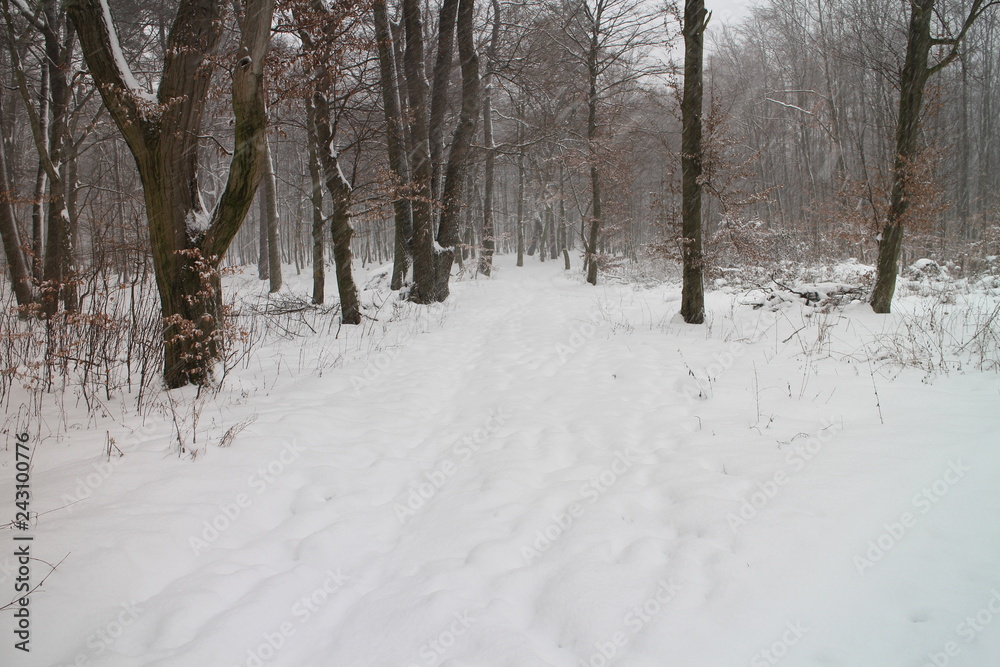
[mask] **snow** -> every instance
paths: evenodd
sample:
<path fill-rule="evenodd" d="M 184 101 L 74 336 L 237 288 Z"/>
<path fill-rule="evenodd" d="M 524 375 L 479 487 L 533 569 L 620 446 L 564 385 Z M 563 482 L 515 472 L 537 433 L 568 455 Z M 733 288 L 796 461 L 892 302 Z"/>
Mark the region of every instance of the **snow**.
<path fill-rule="evenodd" d="M 156 97 L 137 82 L 122 51 L 107 0 L 99 0 L 103 15 L 105 29 L 108 35 L 111 51 L 121 79 L 131 94 L 139 99 L 148 102 L 156 102 Z"/>
<path fill-rule="evenodd" d="M 186 220 L 186 231 L 192 236 L 205 232 L 209 229 L 211 221 L 212 213 L 204 209 L 204 205 L 202 202 L 199 209 L 193 209 L 188 212 Z"/>
<path fill-rule="evenodd" d="M 771 311 L 740 304 L 740 293 L 708 293 L 708 323 L 694 328 L 678 320 L 679 287 L 589 286 L 554 262 L 515 268 L 510 257 L 497 257 L 494 279 L 456 281 L 447 304 L 424 307 L 384 300 L 387 293 L 368 290 L 366 329 L 322 329 L 306 338 L 274 335 L 229 376 L 217 396 L 174 391 L 175 410 L 200 410 L 196 456 L 179 456 L 167 406 L 159 418 L 90 419 L 68 401 L 68 434 L 37 444 L 33 472 L 35 553 L 51 563 L 68 556 L 32 598 L 32 653 L 14 653 L 8 630 L 0 647 L 0 665 L 312 666 L 345 665 L 724 667 L 732 665 L 987 665 L 1000 653 L 999 491 L 1000 378 L 995 346 L 977 363 L 955 344 L 940 352 L 965 363 L 918 370 L 892 359 L 893 346 L 929 297 L 905 296 L 893 316 L 877 316 L 862 302 L 824 313 L 792 300 Z M 999 295 L 978 292 L 951 307 L 989 313 Z M 226 277 L 247 301 L 264 298 L 251 275 Z M 13 456 L 0 466 L 0 490 L 12 497 Z M 309 276 L 287 276 L 283 296 L 306 292 Z M 0 559 L 0 590 L 11 591 L 10 560 Z M 384 285 L 389 273 L 379 266 L 358 284 Z M 114 437 L 124 457 L 104 457 L 107 437 Z M 226 429 L 244 423 L 227 448 L 218 446 Z"/>

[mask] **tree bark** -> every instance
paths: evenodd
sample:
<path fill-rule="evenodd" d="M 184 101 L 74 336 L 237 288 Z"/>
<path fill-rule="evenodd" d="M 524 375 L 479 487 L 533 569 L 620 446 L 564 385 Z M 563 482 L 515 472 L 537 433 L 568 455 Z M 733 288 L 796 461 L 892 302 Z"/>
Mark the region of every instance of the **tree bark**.
<path fill-rule="evenodd" d="M 524 218 L 525 189 L 526 173 L 524 161 L 524 150 L 521 144 L 523 140 L 523 125 L 518 122 L 517 137 L 519 149 L 517 161 L 518 178 L 516 212 L 516 235 L 517 255 L 516 266 L 523 267 L 525 251 Z M 518 104 L 519 118 L 523 115 L 523 106 Z"/>
<path fill-rule="evenodd" d="M 322 165 L 327 189 L 331 196 L 332 213 L 330 217 L 334 259 L 341 305 L 341 318 L 344 323 L 356 325 L 361 323 L 361 312 L 358 294 L 352 272 L 353 257 L 351 243 L 354 233 L 350 220 L 350 209 L 352 188 L 343 173 L 334 147 L 326 85 L 322 85 L 314 94 L 312 108 L 320 161 Z"/>
<path fill-rule="evenodd" d="M 571 268 L 569 251 L 568 250 L 568 228 L 565 203 L 566 202 L 565 193 L 565 178 L 563 166 L 560 164 L 560 194 L 559 207 L 560 245 L 564 260 L 564 270 L 569 271 Z"/>
<path fill-rule="evenodd" d="M 918 149 L 919 123 L 925 86 L 931 72 L 928 66 L 931 43 L 930 28 L 933 16 L 934 0 L 914 0 L 911 4 L 911 12 L 907 37 L 907 49 L 905 62 L 901 75 L 901 91 L 898 110 L 892 190 L 888 218 L 880 236 L 876 280 L 871 299 L 872 308 L 878 313 L 889 313 L 894 293 L 902 244 L 904 220 L 910 203 L 908 196 L 908 174 Z"/>
<path fill-rule="evenodd" d="M 120 53 L 114 28 L 101 0 L 68 0 L 67 9 L 76 26 L 86 62 L 108 110 L 133 154 L 143 186 L 154 267 L 163 318 L 164 378 L 167 388 L 212 382 L 212 368 L 222 355 L 221 286 L 217 268 L 250 207 L 264 169 L 264 148 L 266 120 L 263 81 L 265 60 L 275 0 L 248 0 L 241 27 L 236 65 L 232 73 L 232 96 L 234 115 L 234 149 L 225 189 L 212 211 L 205 211 L 198 183 L 198 142 L 214 64 L 214 54 L 223 33 L 223 0 L 181 0 L 168 39 L 168 47 L 155 99 L 137 86 Z"/>
<path fill-rule="evenodd" d="M 282 288 L 281 252 L 279 238 L 279 216 L 277 200 L 277 187 L 273 161 L 269 142 L 265 137 L 264 147 L 265 145 L 263 184 L 263 200 L 265 204 L 267 239 L 267 250 L 269 293 L 277 293 Z"/>
<path fill-rule="evenodd" d="M 452 141 L 442 194 L 442 211 L 437 240 L 439 247 L 435 254 L 435 279 L 434 301 L 443 301 L 448 297 L 450 273 L 459 237 L 459 217 L 462 206 L 462 187 L 468 167 L 471 142 L 475 133 L 480 101 L 479 96 L 480 76 L 473 32 L 474 10 L 474 0 L 460 0 L 457 21 L 457 39 L 462 75 L 462 104 L 458 123 Z"/>
<path fill-rule="evenodd" d="M 412 193 L 413 237 L 412 241 L 413 263 L 413 286 L 409 298 L 416 303 L 429 303 L 433 300 L 435 280 L 435 262 L 432 212 L 431 167 L 427 118 L 427 97 L 428 83 L 424 71 L 423 30 L 419 0 L 402 0 L 403 21 L 406 35 L 404 66 L 408 93 L 410 118 Z"/>
<path fill-rule="evenodd" d="M 431 93 L 429 127 L 430 156 L 432 167 L 432 177 L 431 191 L 435 201 L 443 201 L 441 178 L 443 164 L 445 117 L 448 104 L 448 95 L 453 64 L 457 12 L 459 11 L 459 0 L 442 0 L 439 16 L 437 51 Z"/>
<path fill-rule="evenodd" d="M 12 193 L 7 171 L 6 142 L 0 141 L 0 238 L 3 244 L 7 265 L 16 302 L 19 307 L 25 307 L 33 303 L 32 282 L 24 254 L 12 204 Z"/>
<path fill-rule="evenodd" d="M 483 247 L 478 266 L 478 271 L 487 276 L 491 276 L 493 256 L 495 249 L 494 199 L 496 148 L 493 133 L 493 121 L 492 96 L 496 62 L 496 52 L 500 29 L 500 0 L 491 0 L 493 12 L 493 23 L 490 41 L 487 50 L 487 63 L 483 83 L 483 117 L 484 143 L 486 151 L 484 170 L 484 206 L 482 232 Z"/>
<path fill-rule="evenodd" d="M 703 276 L 704 262 L 702 234 L 702 131 L 703 91 L 702 77 L 704 34 L 708 18 L 703 0 L 686 0 L 683 30 L 685 51 L 684 87 L 682 101 L 682 240 L 683 277 L 681 311 L 684 321 L 690 324 L 702 324 L 705 317 Z"/>
<path fill-rule="evenodd" d="M 38 22 L 43 39 L 46 64 L 43 68 L 48 90 L 48 105 L 42 104 L 41 114 L 34 106 L 16 44 L 12 18 L 8 2 L 4 0 L 2 6 L 7 32 L 8 48 L 12 67 L 28 117 L 36 150 L 48 180 L 47 228 L 40 298 L 40 313 L 46 317 L 54 315 L 60 302 L 70 295 L 71 306 L 73 290 L 66 290 L 72 277 L 72 231 L 67 211 L 66 190 L 61 171 L 68 128 L 69 68 L 76 39 L 74 27 L 66 23 L 54 0 L 46 0 L 41 9 L 43 20 Z M 51 117 L 50 123 L 44 113 Z"/>
<path fill-rule="evenodd" d="M 45 194 L 48 182 L 45 166 L 41 157 L 38 162 L 32 206 L 32 226 L 31 235 L 32 273 L 37 280 L 41 281 L 43 277 L 44 263 L 44 236 Z M 39 119 L 42 126 L 42 134 L 48 137 L 48 102 L 49 98 L 48 77 L 48 60 L 42 59 L 40 77 L 41 81 L 39 99 Z"/>
<path fill-rule="evenodd" d="M 397 190 L 393 202 L 395 221 L 395 245 L 393 270 L 390 287 L 394 290 L 401 289 L 410 265 L 412 253 L 410 247 L 413 231 L 411 201 L 401 192 L 410 186 L 409 168 L 405 146 L 397 68 L 394 55 L 393 39 L 386 11 L 385 0 L 374 0 L 373 9 L 380 68 L 383 108 L 386 121 L 386 138 L 389 166 L 396 181 L 395 186 Z"/>
<path fill-rule="evenodd" d="M 928 79 L 959 56 L 959 45 L 973 23 L 992 3 L 985 0 L 974 0 L 960 32 L 952 39 L 936 40 L 931 37 L 931 26 L 934 15 L 935 0 L 911 0 L 909 24 L 907 34 L 907 50 L 903 69 L 900 75 L 900 96 L 898 108 L 892 188 L 890 196 L 890 205 L 886 223 L 880 235 L 875 286 L 872 293 L 871 306 L 876 313 L 885 314 L 890 312 L 896 284 L 905 223 L 913 194 L 910 181 L 917 156 L 923 96 Z M 950 52 L 934 65 L 930 65 L 930 49 L 936 45 L 950 46 Z"/>
<path fill-rule="evenodd" d="M 596 286 L 598 273 L 597 253 L 602 221 L 602 201 L 601 182 L 596 142 L 597 138 L 597 109 L 598 95 L 597 90 L 599 45 L 601 17 L 599 13 L 592 18 L 590 47 L 587 64 L 589 81 L 588 102 L 588 117 L 587 132 L 592 202 L 591 207 L 591 221 L 586 249 L 587 259 L 587 282 Z"/>
<path fill-rule="evenodd" d="M 306 102 L 307 114 L 307 134 L 309 169 L 311 188 L 312 231 L 312 253 L 313 285 L 312 302 L 317 305 L 325 303 L 325 234 L 323 208 L 323 186 L 318 151 L 318 144 L 313 114 L 311 110 L 311 101 L 307 98 Z"/>

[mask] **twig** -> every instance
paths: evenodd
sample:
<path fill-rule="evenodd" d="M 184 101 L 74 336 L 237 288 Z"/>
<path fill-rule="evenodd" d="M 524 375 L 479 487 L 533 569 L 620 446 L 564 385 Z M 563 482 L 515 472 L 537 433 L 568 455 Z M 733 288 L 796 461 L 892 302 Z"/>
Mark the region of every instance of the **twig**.
<path fill-rule="evenodd" d="M 8 604 L 0 608 L 1 611 L 14 607 L 20 599 L 29 597 L 44 584 L 47 579 L 68 557 L 71 553 L 67 553 L 56 565 L 52 565 L 46 561 L 38 558 L 29 557 L 29 560 L 33 560 L 44 563 L 50 567 L 50 572 L 45 575 L 36 585 L 27 592 L 15 598 Z"/>

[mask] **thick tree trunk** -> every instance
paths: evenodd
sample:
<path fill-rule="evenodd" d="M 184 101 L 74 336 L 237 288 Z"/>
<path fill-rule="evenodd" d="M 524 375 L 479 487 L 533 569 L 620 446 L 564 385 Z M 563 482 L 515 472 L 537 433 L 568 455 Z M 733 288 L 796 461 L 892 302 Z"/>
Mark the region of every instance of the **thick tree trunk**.
<path fill-rule="evenodd" d="M 459 241 L 459 218 L 462 206 L 462 186 L 467 174 L 471 142 L 476 130 L 476 121 L 479 111 L 479 70 L 473 32 L 474 10 L 474 0 L 460 0 L 457 21 L 457 39 L 462 75 L 462 104 L 458 123 L 452 141 L 442 195 L 442 210 L 437 241 L 440 248 L 435 254 L 435 279 L 434 301 L 444 301 L 449 294 L 448 284 L 456 247 Z"/>
<path fill-rule="evenodd" d="M 395 218 L 395 244 L 393 272 L 390 285 L 393 290 L 402 288 L 411 260 L 410 244 L 413 232 L 411 201 L 401 193 L 410 185 L 409 167 L 405 145 L 398 78 L 392 34 L 387 17 L 385 0 L 373 0 L 374 21 L 378 46 L 383 106 L 386 123 L 386 137 L 389 166 L 395 178 L 397 191 L 393 203 Z"/>
<path fill-rule="evenodd" d="M 168 47 L 156 99 L 139 88 L 117 50 L 117 36 L 99 0 L 69 0 L 66 7 L 78 31 L 83 53 L 102 98 L 135 158 L 144 192 L 155 274 L 161 301 L 164 342 L 164 379 L 168 388 L 212 382 L 212 369 L 222 354 L 222 303 L 218 266 L 241 225 L 252 202 L 264 168 L 266 113 L 264 105 L 263 69 L 275 0 L 248 0 L 242 21 L 236 65 L 232 72 L 232 96 L 234 116 L 234 151 L 225 188 L 212 212 L 204 210 L 198 184 L 198 149 L 202 119 L 210 88 L 214 52 L 223 34 L 223 0 L 181 0 L 168 40 Z"/>
<path fill-rule="evenodd" d="M 934 0 L 912 0 L 909 26 L 906 57 L 901 76 L 901 92 L 899 101 L 892 188 L 887 222 L 880 236 L 876 280 L 871 299 L 872 308 L 878 313 L 889 313 L 895 289 L 902 243 L 905 218 L 909 205 L 909 172 L 917 155 L 920 117 L 925 86 L 931 73 L 928 63 L 932 41 L 930 29 L 933 16 Z"/>
<path fill-rule="evenodd" d="M 681 311 L 684 321 L 690 324 L 702 324 L 705 317 L 703 276 L 704 264 L 702 233 L 702 130 L 703 92 L 702 71 L 704 35 L 707 19 L 704 0 L 686 0 L 683 31 L 685 46 L 684 88 L 682 102 L 682 240 L 683 275 Z"/>

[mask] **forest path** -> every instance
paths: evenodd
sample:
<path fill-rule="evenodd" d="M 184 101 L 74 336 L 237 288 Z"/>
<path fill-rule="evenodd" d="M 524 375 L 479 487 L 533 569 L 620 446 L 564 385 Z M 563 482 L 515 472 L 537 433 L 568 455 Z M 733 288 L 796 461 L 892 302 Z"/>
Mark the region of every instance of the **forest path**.
<path fill-rule="evenodd" d="M 916 375 L 880 381 L 881 425 L 869 374 L 802 337 L 823 335 L 851 348 L 869 322 L 860 311 L 823 328 L 790 312 L 777 319 L 733 304 L 732 296 L 712 293 L 710 325 L 691 328 L 676 321 L 678 289 L 584 285 L 555 262 L 518 268 L 502 257 L 494 279 L 458 282 L 448 304 L 421 309 L 416 327 L 363 358 L 317 375 L 280 375 L 227 411 L 225 424 L 256 414 L 257 419 L 227 450 L 212 446 L 195 463 L 164 459 L 163 430 L 147 435 L 86 501 L 39 524 L 39 543 L 73 552 L 36 605 L 40 633 L 67 638 L 42 646 L 32 665 L 70 664 L 82 655 L 91 665 L 474 666 L 716 666 L 770 664 L 762 649 L 792 665 L 914 664 L 954 637 L 960 612 L 975 614 L 1000 584 L 991 555 L 1000 550 L 1000 534 L 982 529 L 999 510 L 995 376 L 972 374 L 924 385 Z M 87 463 L 51 465 L 39 479 L 53 499 L 91 469 Z M 126 602 L 140 609 L 115 641 L 91 641 L 95 631 L 111 627 Z M 961 649 L 970 666 L 1000 644 L 1000 629 Z M 924 515 L 911 497 L 941 479 L 945 492 Z M 880 539 L 887 542 L 868 567 L 857 564 Z M 235 373 L 233 385 L 251 386 L 252 374 Z M 894 538 L 903 511 L 916 519 Z"/>

